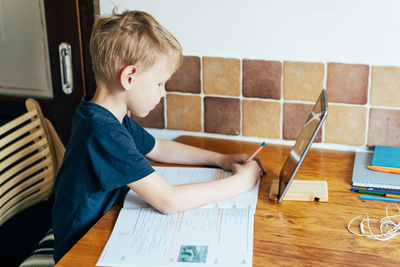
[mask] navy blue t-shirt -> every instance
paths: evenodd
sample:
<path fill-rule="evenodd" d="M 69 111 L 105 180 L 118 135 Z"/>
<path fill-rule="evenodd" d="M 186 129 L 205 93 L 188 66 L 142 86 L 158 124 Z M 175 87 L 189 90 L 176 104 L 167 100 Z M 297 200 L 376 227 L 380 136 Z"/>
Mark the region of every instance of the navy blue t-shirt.
<path fill-rule="evenodd" d="M 156 140 L 131 118 L 125 116 L 122 123 L 108 110 L 90 101 L 84 96 L 74 115 L 72 123 L 72 134 L 60 169 L 55 182 L 55 200 L 52 212 L 52 217 L 55 239 L 54 259 L 57 263 L 62 257 L 111 207 L 128 189 L 127 185 L 150 174 L 155 171 L 143 156 L 153 149 Z"/>

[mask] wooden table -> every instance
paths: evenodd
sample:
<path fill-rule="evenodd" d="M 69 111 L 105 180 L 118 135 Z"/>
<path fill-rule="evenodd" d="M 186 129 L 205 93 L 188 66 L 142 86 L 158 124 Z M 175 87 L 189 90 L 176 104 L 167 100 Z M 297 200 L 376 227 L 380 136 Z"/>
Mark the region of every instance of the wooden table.
<path fill-rule="evenodd" d="M 281 168 L 292 146 L 270 144 L 259 153 L 268 171 L 267 175 L 262 177 L 255 219 L 253 266 L 378 266 L 400 266 L 400 238 L 396 237 L 386 243 L 350 234 L 347 229 L 348 222 L 356 216 L 367 213 L 370 217 L 379 219 L 385 216 L 386 202 L 369 200 L 360 200 L 358 194 L 350 191 L 354 156 L 354 152 L 335 151 L 320 149 L 311 149 L 304 161 L 295 179 L 304 180 L 324 180 L 328 181 L 329 201 L 324 203 L 308 202 L 284 201 L 280 204 L 268 199 L 268 195 L 271 179 L 277 179 Z M 98 259 L 110 235 L 118 214 L 120 207 L 115 204 L 90 230 L 60 261 L 56 266 L 94 266 Z M 258 148 L 259 144 L 246 142 L 196 137 L 182 136 L 176 141 L 207 149 L 227 153 L 251 153 Z"/>

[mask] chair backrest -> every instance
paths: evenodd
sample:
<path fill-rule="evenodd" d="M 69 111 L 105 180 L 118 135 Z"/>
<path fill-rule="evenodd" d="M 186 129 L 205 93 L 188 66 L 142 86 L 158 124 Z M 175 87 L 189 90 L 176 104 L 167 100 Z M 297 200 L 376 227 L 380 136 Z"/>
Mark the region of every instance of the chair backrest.
<path fill-rule="evenodd" d="M 26 99 L 26 106 L 28 112 L 0 127 L 0 225 L 1 225 L 16 214 L 29 207 L 41 201 L 48 199 L 53 191 L 54 179 L 61 163 L 65 149 L 51 124 L 43 115 L 39 105 L 34 99 Z"/>

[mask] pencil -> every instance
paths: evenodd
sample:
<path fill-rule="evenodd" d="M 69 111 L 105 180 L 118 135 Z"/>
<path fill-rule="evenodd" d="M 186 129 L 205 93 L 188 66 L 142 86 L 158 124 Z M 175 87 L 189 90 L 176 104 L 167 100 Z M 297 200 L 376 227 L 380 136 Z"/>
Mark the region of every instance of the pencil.
<path fill-rule="evenodd" d="M 260 151 L 265 147 L 267 143 L 264 141 L 256 151 L 246 160 L 246 163 L 253 159 L 259 152 Z"/>
<path fill-rule="evenodd" d="M 360 199 L 378 200 L 382 201 L 399 202 L 400 202 L 400 199 L 396 198 L 392 198 L 384 197 L 369 195 L 360 195 Z"/>
<path fill-rule="evenodd" d="M 383 172 L 390 173 L 400 174 L 400 168 L 391 167 L 377 166 L 368 166 L 368 168 L 372 170 L 377 171 Z"/>
<path fill-rule="evenodd" d="M 357 192 L 361 190 L 362 191 L 366 191 L 379 192 L 389 194 L 395 194 L 400 195 L 400 191 L 399 190 L 385 189 L 366 188 L 365 189 L 361 188 L 351 188 L 350 191 L 354 191 Z"/>

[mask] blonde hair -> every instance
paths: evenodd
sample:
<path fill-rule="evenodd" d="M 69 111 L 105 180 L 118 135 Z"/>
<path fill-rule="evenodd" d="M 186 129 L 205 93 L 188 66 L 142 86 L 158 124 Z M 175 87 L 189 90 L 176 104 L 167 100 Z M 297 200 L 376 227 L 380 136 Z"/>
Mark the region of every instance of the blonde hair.
<path fill-rule="evenodd" d="M 180 45 L 176 38 L 169 32 L 152 16 L 146 12 L 138 11 L 125 11 L 120 14 L 116 14 L 116 9 L 114 9 L 112 15 L 99 17 L 94 24 L 90 40 L 90 51 L 92 59 L 92 66 L 97 81 L 101 80 L 106 83 L 112 82 L 120 71 L 128 65 L 134 65 L 138 67 L 138 71 L 143 72 L 154 66 L 157 61 L 166 56 L 169 63 L 174 71 L 178 68 L 182 61 L 182 50 Z"/>

